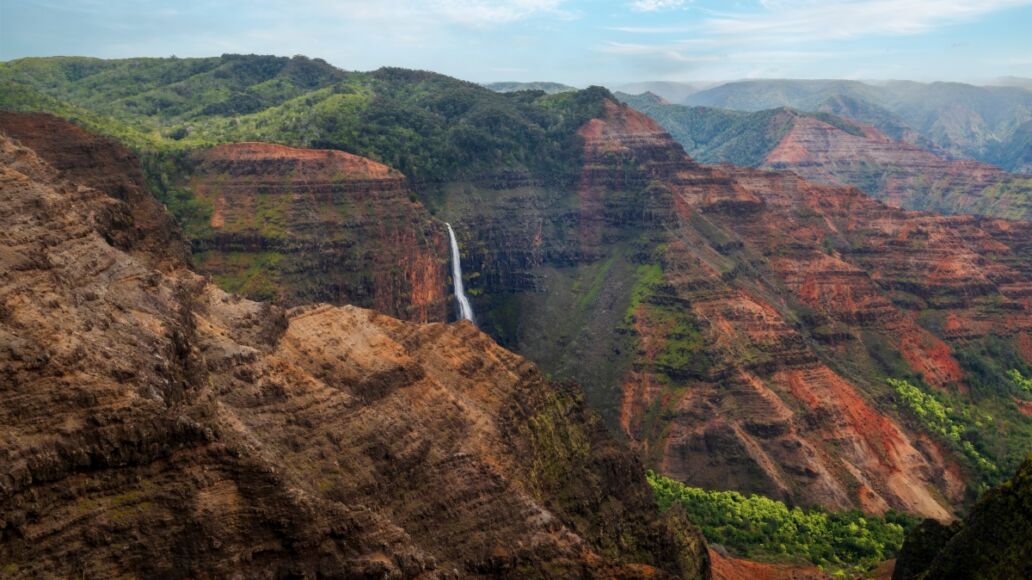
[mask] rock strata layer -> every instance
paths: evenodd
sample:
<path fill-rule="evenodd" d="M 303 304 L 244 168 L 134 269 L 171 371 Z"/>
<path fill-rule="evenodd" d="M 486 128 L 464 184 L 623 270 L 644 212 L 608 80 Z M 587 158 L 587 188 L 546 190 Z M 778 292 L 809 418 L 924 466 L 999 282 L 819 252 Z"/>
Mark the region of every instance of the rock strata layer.
<path fill-rule="evenodd" d="M 288 306 L 321 302 L 360 305 L 401 318 L 421 322 L 446 320 L 447 310 L 446 288 L 447 238 L 442 224 L 434 220 L 419 202 L 402 174 L 370 159 L 338 151 L 293 148 L 269 143 L 237 143 L 217 146 L 201 154 L 188 186 L 196 199 L 210 208 L 210 216 L 189 230 L 198 271 L 213 275 L 222 287 L 253 298 L 272 300 Z"/>
<path fill-rule="evenodd" d="M 0 134 L 0 476 L 0 571 L 4 577 L 450 577 L 481 576 L 708 577 L 706 545 L 689 524 L 659 516 L 641 466 L 629 451 L 612 441 L 575 388 L 549 383 L 529 362 L 501 348 L 468 323 L 415 325 L 356 307 L 314 305 L 287 310 L 225 293 L 167 254 L 150 252 L 154 241 L 127 201 L 113 197 L 100 184 L 78 181 L 74 161 L 61 170 L 33 151 Z M 127 156 L 104 168 L 111 180 L 130 179 L 138 169 Z M 37 147 L 68 137 L 60 132 L 35 136 Z M 158 240 L 177 239 L 175 230 L 153 232 Z M 103 159 L 114 151 L 85 153 Z"/>

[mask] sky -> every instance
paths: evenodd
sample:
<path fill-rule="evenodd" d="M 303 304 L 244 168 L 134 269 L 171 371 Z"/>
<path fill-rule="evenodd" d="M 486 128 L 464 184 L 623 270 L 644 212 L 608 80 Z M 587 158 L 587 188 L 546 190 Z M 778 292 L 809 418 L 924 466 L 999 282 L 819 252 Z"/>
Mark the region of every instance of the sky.
<path fill-rule="evenodd" d="M 828 78 L 982 82 L 1005 76 L 1032 77 L 1032 0 L 333 0 L 255 0 L 248 2 L 216 0 L 0 0 L 0 61 L 32 56 L 76 55 L 116 58 L 143 56 L 211 56 L 226 53 L 251 53 L 318 57 L 347 70 L 369 70 L 389 65 L 430 70 L 477 82 L 506 81 L 556 81 L 578 86 L 660 80 L 689 82 L 763 78 Z"/>

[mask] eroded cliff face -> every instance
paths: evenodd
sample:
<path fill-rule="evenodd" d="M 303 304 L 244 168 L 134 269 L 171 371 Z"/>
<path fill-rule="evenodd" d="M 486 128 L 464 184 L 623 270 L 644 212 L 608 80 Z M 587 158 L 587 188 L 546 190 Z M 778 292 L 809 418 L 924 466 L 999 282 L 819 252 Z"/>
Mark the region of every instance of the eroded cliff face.
<path fill-rule="evenodd" d="M 316 305 L 287 310 L 228 294 L 173 260 L 158 262 L 143 249 L 124 250 L 117 243 L 133 211 L 128 204 L 47 164 L 33 152 L 0 135 L 0 429 L 0 568 L 5 576 L 373 577 L 540 576 L 707 577 L 705 542 L 683 522 L 659 518 L 640 463 L 610 438 L 575 389 L 547 382 L 531 363 L 501 348 L 468 323 L 414 325 L 360 308 Z M 146 248 L 149 232 L 142 229 L 137 240 Z"/>
<path fill-rule="evenodd" d="M 186 261 L 189 255 L 189 247 L 183 242 L 174 219 L 168 214 L 146 189 L 146 181 L 133 153 L 114 140 L 89 133 L 66 121 L 47 114 L 15 113 L 0 110 L 0 132 L 34 151 L 49 165 L 77 183 L 92 187 L 126 203 L 127 213 L 121 216 L 122 226 L 110 232 L 112 243 L 159 268 L 176 266 Z"/>
<path fill-rule="evenodd" d="M 402 174 L 372 160 L 338 151 L 301 149 L 265 143 L 238 143 L 216 146 L 202 154 L 188 186 L 198 201 L 210 207 L 210 217 L 188 229 L 198 270 L 212 275 L 223 288 L 251 297 L 293 305 L 323 302 L 359 305 L 412 321 L 445 321 L 447 314 L 447 238 L 442 225 L 434 220 L 416 198 Z"/>
<path fill-rule="evenodd" d="M 509 265 L 537 283 L 531 290 L 510 287 L 496 294 L 485 284 L 485 327 L 512 338 L 514 347 L 558 376 L 576 376 L 588 386 L 588 396 L 659 471 L 693 485 L 761 493 L 799 504 L 880 512 L 895 509 L 948 520 L 963 500 L 970 473 L 958 463 L 957 455 L 899 413 L 884 378 L 912 374 L 944 392 L 966 393 L 966 375 L 955 351 L 992 336 L 1014 346 L 1028 361 L 1032 305 L 1029 301 L 1029 223 L 966 217 L 941 217 L 887 207 L 855 189 L 814 184 L 789 173 L 697 165 L 648 118 L 608 102 L 605 116 L 583 126 L 584 170 L 572 191 L 566 193 L 563 234 L 538 236 L 538 248 L 560 243 L 570 249 L 561 260 Z M 495 223 L 507 223 L 508 215 L 501 209 Z M 476 238 L 476 222 L 466 228 Z"/>
<path fill-rule="evenodd" d="M 812 117 L 797 114 L 790 130 L 764 160 L 763 167 L 790 170 L 810 181 L 821 183 L 856 186 L 872 196 L 896 207 L 958 214 L 965 213 L 1028 220 L 1032 215 L 1032 181 L 1022 176 L 1009 174 L 998 167 L 977 161 L 951 160 L 915 145 L 891 139 L 873 127 L 856 123 L 857 135 Z"/>

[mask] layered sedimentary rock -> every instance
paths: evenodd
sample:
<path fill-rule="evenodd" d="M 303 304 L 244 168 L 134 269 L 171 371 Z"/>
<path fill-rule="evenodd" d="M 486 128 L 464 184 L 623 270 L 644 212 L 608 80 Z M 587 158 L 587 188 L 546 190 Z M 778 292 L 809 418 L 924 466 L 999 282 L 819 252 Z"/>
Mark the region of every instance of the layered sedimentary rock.
<path fill-rule="evenodd" d="M 210 273 L 223 288 L 254 298 L 270 299 L 289 306 L 321 301 L 359 305 L 405 319 L 417 321 L 444 320 L 447 314 L 447 239 L 442 224 L 436 222 L 416 199 L 402 174 L 372 160 L 339 151 L 300 149 L 265 143 L 240 143 L 217 146 L 202 154 L 188 184 L 195 198 L 210 208 L 210 217 L 189 229 L 197 267 L 203 273 Z"/>
<path fill-rule="evenodd" d="M 111 241 L 121 249 L 126 249 L 160 267 L 183 263 L 189 254 L 189 249 L 179 235 L 179 229 L 174 220 L 161 206 L 146 189 L 146 180 L 132 152 L 114 140 L 89 133 L 66 121 L 50 115 L 0 111 L 0 132 L 36 152 L 46 163 L 77 183 L 92 187 L 126 203 L 129 213 L 121 217 L 127 221 Z"/>
<path fill-rule="evenodd" d="M 0 135 L 0 462 L 0 569 L 5 577 L 181 577 L 448 577 L 486 575 L 706 577 L 705 543 L 683 521 L 659 518 L 639 462 L 610 439 L 575 389 L 549 383 L 529 362 L 501 348 L 467 323 L 414 325 L 358 308 L 315 305 L 286 310 L 225 293 L 172 257 L 149 254 L 150 231 L 138 229 L 130 205 L 49 165 L 33 152 Z M 159 239 L 176 239 L 175 231 L 155 232 Z M 119 247 L 129 233 L 135 244 Z"/>
<path fill-rule="evenodd" d="M 891 139 L 873 127 L 856 123 L 854 134 L 811 116 L 796 114 L 792 128 L 765 157 L 763 167 L 790 170 L 809 180 L 821 183 L 853 185 L 892 206 L 950 213 L 969 213 L 1028 220 L 1032 215 L 1032 182 L 1027 177 L 1009 174 L 995 166 L 977 161 L 949 160 L 938 154 L 906 142 Z"/>
<path fill-rule="evenodd" d="M 900 410 L 884 377 L 918 376 L 931 388 L 964 396 L 969 378 L 957 352 L 991 339 L 1003 341 L 1030 361 L 1029 223 L 961 216 L 943 217 L 887 207 L 855 189 L 816 184 L 788 172 L 700 166 L 652 121 L 628 108 L 606 102 L 603 116 L 582 126 L 582 171 L 566 193 L 530 182 L 489 192 L 456 186 L 446 194 L 445 209 L 470 255 L 468 262 L 483 327 L 557 376 L 575 377 L 586 385 L 589 400 L 636 445 L 651 467 L 696 486 L 763 493 L 795 503 L 882 512 L 893 508 L 947 520 L 966 497 L 967 484 L 974 476 L 955 451 Z"/>
<path fill-rule="evenodd" d="M 608 340 L 617 360 L 623 347 L 633 349 L 622 378 L 621 428 L 658 470 L 694 485 L 758 492 L 797 503 L 880 512 L 891 508 L 946 519 L 963 498 L 966 477 L 953 452 L 893 411 L 877 378 L 895 370 L 878 367 L 875 354 L 898 351 L 904 369 L 940 389 L 963 392 L 965 376 L 950 344 L 995 334 L 1018 346 L 1029 343 L 1032 309 L 1026 291 L 1029 224 L 967 217 L 940 217 L 886 207 L 854 189 L 817 185 L 790 173 L 698 166 L 649 120 L 625 108 L 609 105 L 606 116 L 584 126 L 586 176 L 578 190 L 577 237 L 584 248 L 595 248 L 615 231 L 637 237 L 629 300 L 608 305 L 627 308 L 626 329 Z M 614 214 L 617 207 L 638 207 L 637 213 Z"/>

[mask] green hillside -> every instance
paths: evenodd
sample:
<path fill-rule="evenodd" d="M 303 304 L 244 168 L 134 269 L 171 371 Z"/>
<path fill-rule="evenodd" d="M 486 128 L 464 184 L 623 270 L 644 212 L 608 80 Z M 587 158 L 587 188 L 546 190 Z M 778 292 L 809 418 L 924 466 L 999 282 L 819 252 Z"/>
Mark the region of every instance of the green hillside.
<path fill-rule="evenodd" d="M 605 88 L 549 96 L 539 93 L 504 94 L 435 73 L 386 68 L 371 72 L 346 72 L 317 59 L 246 55 L 225 55 L 215 58 L 106 60 L 61 57 L 24 59 L 0 64 L 0 108 L 51 112 L 78 121 L 86 127 L 118 138 L 142 152 L 188 150 L 218 143 L 248 140 L 264 140 L 297 146 L 334 148 L 367 156 L 402 170 L 417 183 L 444 181 L 482 169 L 546 169 L 561 173 L 577 150 L 565 142 L 584 121 L 599 113 Z"/>

